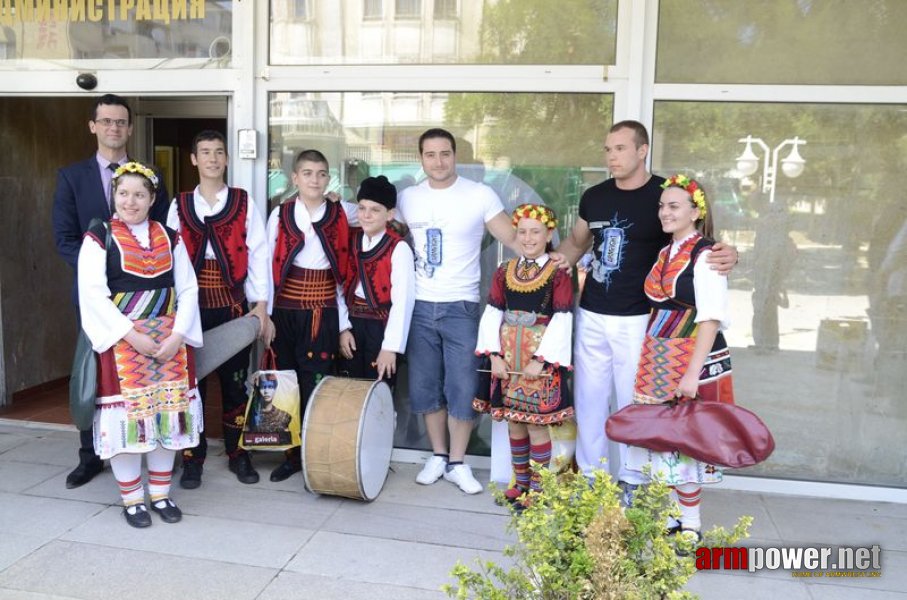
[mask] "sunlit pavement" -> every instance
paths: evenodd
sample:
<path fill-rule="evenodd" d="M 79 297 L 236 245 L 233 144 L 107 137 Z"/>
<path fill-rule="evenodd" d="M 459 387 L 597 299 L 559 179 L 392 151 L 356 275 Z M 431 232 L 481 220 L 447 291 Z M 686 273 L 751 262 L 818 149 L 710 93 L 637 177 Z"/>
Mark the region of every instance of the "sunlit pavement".
<path fill-rule="evenodd" d="M 281 461 L 279 455 L 257 453 L 253 461 L 263 477 L 261 484 L 243 485 L 227 470 L 221 446 L 213 444 L 200 489 L 189 491 L 174 486 L 173 497 L 185 514 L 182 523 L 167 525 L 153 515 L 153 526 L 144 530 L 131 529 L 124 521 L 110 469 L 83 487 L 67 491 L 63 481 L 74 464 L 77 435 L 71 428 L 0 420 L 0 600 L 65 598 L 248 599 L 416 599 L 445 597 L 439 590 L 457 560 L 469 563 L 478 557 L 502 562 L 502 549 L 513 540 L 506 530 L 507 516 L 486 493 L 468 497 L 443 479 L 430 487 L 414 483 L 418 465 L 394 464 L 382 494 L 372 504 L 304 492 L 301 474 L 277 484 L 268 481 L 268 472 Z M 823 499 L 709 489 L 703 494 L 704 525 L 731 525 L 741 514 L 755 517 L 748 546 L 768 547 L 817 545 L 882 546 L 881 577 L 796 576 L 789 571 L 723 571 L 696 574 L 687 588 L 706 599 L 761 598 L 907 598 L 907 505 Z"/>

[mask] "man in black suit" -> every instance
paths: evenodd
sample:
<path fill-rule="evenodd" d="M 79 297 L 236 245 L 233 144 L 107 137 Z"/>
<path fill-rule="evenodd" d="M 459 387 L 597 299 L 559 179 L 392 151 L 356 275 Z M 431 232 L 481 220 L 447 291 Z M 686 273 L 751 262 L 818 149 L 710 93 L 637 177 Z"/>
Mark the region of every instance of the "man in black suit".
<path fill-rule="evenodd" d="M 83 235 L 92 219 L 96 217 L 106 220 L 111 219 L 111 182 L 114 169 L 127 161 L 126 146 L 133 129 L 131 109 L 124 98 L 110 93 L 96 99 L 88 125 L 90 132 L 97 137 L 98 149 L 94 156 L 60 169 L 58 173 L 52 217 L 56 246 L 60 255 L 75 271 Z M 89 482 L 104 466 L 93 449 L 93 433 L 91 429 L 80 432 L 79 464 L 67 477 L 66 488 L 74 488 Z M 149 217 L 165 224 L 169 200 L 166 190 L 162 184 L 158 189 L 155 201 L 151 208 Z M 73 286 L 72 297 L 78 319 L 78 293 L 75 276 Z"/>

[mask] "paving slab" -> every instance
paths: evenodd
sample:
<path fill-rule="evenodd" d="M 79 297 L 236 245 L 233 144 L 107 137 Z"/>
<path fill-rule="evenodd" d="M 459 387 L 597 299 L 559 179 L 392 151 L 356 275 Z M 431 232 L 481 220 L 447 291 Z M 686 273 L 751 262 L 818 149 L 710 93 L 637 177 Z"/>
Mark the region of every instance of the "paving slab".
<path fill-rule="evenodd" d="M 716 525 L 722 526 L 729 530 L 735 525 L 739 517 L 748 515 L 753 517 L 753 523 L 749 530 L 751 538 L 770 540 L 781 540 L 781 535 L 770 516 L 768 510 L 762 497 L 758 494 L 748 493 L 730 490 L 723 490 L 707 486 L 703 489 L 701 509 L 703 528 L 708 529 Z"/>
<path fill-rule="evenodd" d="M 0 531 L 4 534 L 16 534 L 36 537 L 45 541 L 50 541 L 77 527 L 104 510 L 107 506 L 86 502 L 34 497 L 0 491 Z"/>
<path fill-rule="evenodd" d="M 122 600 L 126 598 L 153 598 L 157 600 L 225 600 L 254 600 L 276 574 L 276 570 L 197 559 L 187 557 L 62 541 L 54 541 L 0 573 L 0 588 L 14 594 L 20 591 L 87 600 Z"/>
<path fill-rule="evenodd" d="M 510 517 L 477 512 L 392 504 L 387 502 L 369 504 L 353 503 L 343 504 L 333 516 L 324 523 L 322 530 L 381 538 L 496 551 L 500 551 L 515 539 L 505 531 Z"/>
<path fill-rule="evenodd" d="M 0 571 L 11 565 L 47 543 L 47 540 L 41 537 L 14 533 L 4 532 L 0 537 Z"/>
<path fill-rule="evenodd" d="M 873 590 L 866 590 L 862 591 L 849 588 L 824 585 L 814 585 L 806 584 L 807 590 L 812 600 L 852 600 L 860 598 L 867 598 L 873 600 L 903 600 L 907 599 L 907 592 L 897 592 Z"/>
<path fill-rule="evenodd" d="M 415 477 L 422 468 L 422 464 L 410 464 L 394 463 L 384 487 L 376 502 L 390 502 L 395 504 L 459 510 L 501 515 L 507 515 L 508 511 L 494 503 L 493 496 L 486 490 L 479 494 L 471 495 L 462 492 L 450 482 L 442 479 L 428 486 L 415 483 Z M 480 482 L 488 481 L 488 471 L 477 468 L 473 473 Z"/>
<path fill-rule="evenodd" d="M 145 529 L 133 529 L 126 524 L 120 507 L 110 507 L 62 536 L 61 540 L 139 551 L 143 551 L 229 563 L 279 569 L 292 559 L 301 546 L 312 536 L 313 531 L 294 527 L 252 523 L 236 519 L 219 519 L 189 515 L 177 524 L 163 523 L 156 514 L 152 514 L 152 526 Z"/>
<path fill-rule="evenodd" d="M 0 455 L 4 454 L 10 450 L 24 444 L 29 443 L 34 437 L 26 435 L 19 431 L 12 431 L 7 428 L 6 432 L 0 428 Z"/>
<path fill-rule="evenodd" d="M 17 426 L 0 419 L 0 600 L 49 600 L 147 598 L 270 600 L 318 598 L 419 600 L 444 597 L 439 590 L 458 560 L 473 566 L 477 556 L 500 563 L 510 560 L 499 552 L 514 539 L 506 530 L 509 517 L 505 509 L 496 506 L 488 492 L 469 497 L 444 480 L 425 487 L 413 481 L 422 465 L 394 464 L 383 493 L 372 503 L 306 493 L 301 474 L 279 483 L 268 482 L 269 471 L 283 460 L 282 454 L 257 452 L 253 460 L 263 479 L 256 485 L 242 485 L 228 472 L 221 442 L 212 439 L 202 487 L 193 491 L 179 489 L 175 473 L 173 495 L 187 516 L 175 526 L 161 523 L 155 514 L 152 528 L 140 531 L 128 527 L 122 518 L 117 488 L 109 468 L 88 485 L 72 490 L 65 489 L 65 475 L 74 467 L 78 433 L 70 427 L 46 428 L 32 422 Z M 788 571 L 698 573 L 688 587 L 705 598 L 809 598 L 858 598 L 907 599 L 907 505 L 839 500 L 723 490 L 717 485 L 706 490 L 703 506 L 703 524 L 731 526 L 742 513 L 755 516 L 751 537 L 741 545 L 767 547 L 816 545 L 883 546 L 881 578 L 833 578 L 798 580 Z M 488 473 L 475 471 L 482 481 Z"/>
<path fill-rule="evenodd" d="M 34 496 L 91 502 L 111 505 L 120 503 L 120 496 L 117 484 L 108 465 L 88 483 L 73 489 L 66 488 L 65 481 L 67 476 L 76 465 L 72 464 L 60 470 L 56 475 L 26 489 L 29 496 Z"/>
<path fill-rule="evenodd" d="M 0 588 L 0 600 L 73 600 L 77 597 L 52 594 L 48 594 L 36 592 L 30 592 L 22 590 L 12 590 Z"/>
<path fill-rule="evenodd" d="M 889 592 L 902 593 L 907 593 L 907 552 L 887 551 L 883 548 L 881 558 L 881 577 L 831 577 L 826 574 L 822 577 L 812 577 L 809 584 L 817 592 L 823 589 L 846 589 L 856 596 L 865 593 Z"/>
<path fill-rule="evenodd" d="M 185 490 L 180 488 L 175 477 L 171 494 L 185 514 L 227 519 L 240 519 L 246 522 L 297 527 L 309 529 L 317 529 L 338 510 L 345 500 L 335 497 L 319 496 L 300 490 L 283 489 L 267 480 L 267 473 L 263 474 L 263 480 L 256 484 L 241 484 L 226 468 L 222 469 L 229 477 L 206 466 L 201 487 L 194 490 Z"/>
<path fill-rule="evenodd" d="M 36 485 L 65 473 L 65 467 L 35 464 L 3 460 L 0 464 L 0 492 L 22 492 Z"/>
<path fill-rule="evenodd" d="M 786 600 L 813 600 L 804 583 L 789 577 L 783 580 L 761 576 L 754 574 L 730 574 L 710 572 L 701 572 L 694 575 L 689 581 L 685 589 L 690 592 L 699 595 L 701 600 L 746 600 L 776 598 Z"/>
<path fill-rule="evenodd" d="M 413 587 L 356 582 L 345 579 L 283 572 L 273 581 L 268 586 L 256 600 L 292 600 L 301 599 L 336 600 L 440 600 L 448 597 L 440 591 L 432 591 Z"/>
<path fill-rule="evenodd" d="M 770 499 L 769 510 L 776 527 L 782 534 L 782 540 L 789 545 L 800 544 L 843 544 L 860 546 L 878 544 L 883 548 L 890 550 L 907 551 L 907 506 L 900 506 L 905 516 L 898 516 L 901 511 L 882 506 L 880 510 L 885 514 L 868 514 L 865 507 L 861 508 L 859 502 L 850 501 L 794 498 L 779 496 Z"/>
<path fill-rule="evenodd" d="M 315 534 L 287 567 L 287 571 L 303 574 L 369 583 L 414 587 L 437 592 L 444 583 L 454 583 L 449 574 L 458 561 L 472 565 L 475 558 L 503 563 L 504 559 L 503 553 L 415 542 L 410 542 L 324 531 Z"/>
<path fill-rule="evenodd" d="M 51 465 L 73 468 L 78 464 L 78 451 L 77 444 L 74 444 L 72 439 L 56 436 L 43 436 L 38 439 L 33 439 L 24 444 L 20 444 L 15 447 L 4 452 L 4 459 L 18 462 Z"/>

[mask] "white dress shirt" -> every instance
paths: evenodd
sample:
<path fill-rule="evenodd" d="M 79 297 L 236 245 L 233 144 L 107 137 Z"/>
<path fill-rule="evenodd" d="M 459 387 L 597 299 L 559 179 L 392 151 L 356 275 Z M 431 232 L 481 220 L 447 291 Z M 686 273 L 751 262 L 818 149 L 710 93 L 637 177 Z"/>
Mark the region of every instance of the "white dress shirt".
<path fill-rule="evenodd" d="M 382 343 L 382 350 L 400 353 L 405 351 L 415 299 L 415 280 L 414 257 L 411 249 L 406 242 L 401 241 L 396 246 L 391 256 L 391 305 Z M 361 251 L 366 252 L 372 249 L 387 235 L 383 231 L 372 237 L 363 234 Z M 364 299 L 366 296 L 360 279 L 357 283 L 354 293 L 356 297 Z"/>
<path fill-rule="evenodd" d="M 251 196 L 247 196 L 246 227 L 246 245 L 248 249 L 248 267 L 244 289 L 247 300 L 250 304 L 270 300 L 271 287 L 270 256 L 263 219 Z M 229 188 L 225 185 L 216 195 L 216 202 L 212 207 L 202 195 L 198 185 L 194 191 L 194 209 L 199 220 L 203 221 L 207 218 L 217 215 L 226 208 L 226 204 L 229 194 Z M 180 232 L 180 223 L 177 211 L 177 199 L 170 204 L 167 220 L 167 226 Z M 216 256 L 209 241 L 205 250 L 205 259 L 215 259 Z"/>
<path fill-rule="evenodd" d="M 316 270 L 330 269 L 331 265 L 313 225 L 324 217 L 326 209 L 326 200 L 310 212 L 306 207 L 303 200 L 297 197 L 295 201 L 293 214 L 296 225 L 304 235 L 304 244 L 302 250 L 294 257 L 292 265 L 302 268 Z M 351 328 L 343 291 L 343 282 L 337 282 L 337 303 L 340 333 Z M 267 228 L 267 236 L 269 248 L 272 256 L 277 242 L 280 206 L 276 206 L 272 211 L 268 219 Z M 268 313 L 272 315 L 273 305 L 273 290 L 268 307 Z M 342 205 L 349 221 L 349 207 Z M 269 277 L 272 287 L 274 281 Z"/>

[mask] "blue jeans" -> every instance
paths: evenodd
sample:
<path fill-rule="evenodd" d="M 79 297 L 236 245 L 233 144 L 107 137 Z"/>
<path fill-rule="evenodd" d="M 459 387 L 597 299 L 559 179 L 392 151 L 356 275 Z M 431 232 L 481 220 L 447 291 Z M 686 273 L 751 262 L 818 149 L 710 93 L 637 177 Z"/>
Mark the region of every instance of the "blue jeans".
<path fill-rule="evenodd" d="M 413 413 L 418 414 L 432 413 L 446 407 L 449 415 L 457 419 L 469 421 L 474 420 L 478 414 L 471 408 L 477 385 L 477 369 L 481 360 L 475 354 L 480 313 L 480 304 L 467 301 L 445 302 L 416 301 L 410 328 L 407 350 L 410 401 Z"/>

